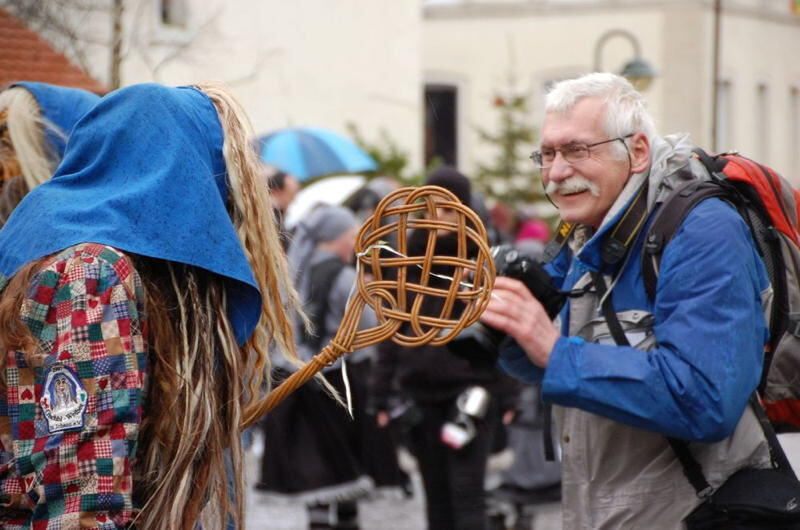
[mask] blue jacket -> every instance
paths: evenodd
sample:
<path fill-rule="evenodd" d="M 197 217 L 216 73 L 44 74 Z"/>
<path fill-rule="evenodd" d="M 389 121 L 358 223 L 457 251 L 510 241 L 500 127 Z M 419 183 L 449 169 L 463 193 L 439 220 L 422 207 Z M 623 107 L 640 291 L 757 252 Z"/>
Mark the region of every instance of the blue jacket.
<path fill-rule="evenodd" d="M 683 439 L 709 442 L 722 440 L 733 432 L 761 375 L 763 348 L 769 335 L 762 309 L 762 294 L 769 291 L 769 282 L 745 222 L 731 206 L 717 199 L 708 199 L 691 211 L 663 253 L 655 299 L 649 299 L 642 280 L 641 261 L 643 230 L 612 292 L 615 311 L 641 309 L 654 314 L 655 347 L 646 354 L 631 347 L 592 343 L 567 335 L 570 307 L 567 303 L 560 315 L 562 336 L 555 344 L 545 371 L 532 364 L 518 345 L 501 352 L 501 367 L 528 383 L 541 380 L 544 401 L 568 407 L 576 407 L 639 428 Z M 600 247 L 606 233 L 615 220 L 603 225 L 574 257 L 567 247 L 547 266 L 557 285 L 568 291 L 583 274 L 601 269 Z M 619 270 L 601 270 L 615 277 Z"/>

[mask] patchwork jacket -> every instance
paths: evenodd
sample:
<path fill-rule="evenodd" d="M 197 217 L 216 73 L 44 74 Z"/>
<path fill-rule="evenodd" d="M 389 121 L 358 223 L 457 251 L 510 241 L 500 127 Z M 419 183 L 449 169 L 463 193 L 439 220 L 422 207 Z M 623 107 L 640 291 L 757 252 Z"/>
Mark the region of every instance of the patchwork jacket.
<path fill-rule="evenodd" d="M 135 455 L 145 393 L 147 364 L 142 283 L 128 258 L 118 250 L 98 244 L 86 243 L 63 250 L 36 273 L 21 308 L 21 317 L 36 339 L 36 352 L 6 351 L 2 374 L 6 389 L 0 388 L 0 527 L 9 529 L 116 528 L 129 526 L 134 515 L 131 468 Z"/>

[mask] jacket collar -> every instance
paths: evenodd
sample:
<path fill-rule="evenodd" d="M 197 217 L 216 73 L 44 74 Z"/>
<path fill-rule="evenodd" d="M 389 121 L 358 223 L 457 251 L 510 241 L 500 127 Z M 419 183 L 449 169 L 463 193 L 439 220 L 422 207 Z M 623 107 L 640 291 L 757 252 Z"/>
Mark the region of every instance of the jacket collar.
<path fill-rule="evenodd" d="M 613 228 L 630 206 L 637 191 L 644 182 L 648 180 L 648 210 L 652 211 L 660 188 L 665 178 L 686 165 L 690 161 L 692 145 L 685 133 L 663 137 L 655 136 L 651 138 L 651 164 L 644 172 L 632 174 L 621 192 L 609 210 L 597 231 L 593 232 L 592 228 L 585 225 L 577 225 L 570 242 L 570 247 L 577 259 L 596 271 L 602 267 L 601 251 L 602 243 L 609 230 Z"/>

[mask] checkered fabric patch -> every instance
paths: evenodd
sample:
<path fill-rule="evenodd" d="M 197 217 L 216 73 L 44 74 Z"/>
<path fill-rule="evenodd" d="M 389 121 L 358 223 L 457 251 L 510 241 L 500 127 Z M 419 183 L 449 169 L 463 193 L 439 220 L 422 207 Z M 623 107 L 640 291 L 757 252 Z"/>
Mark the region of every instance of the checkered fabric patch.
<path fill-rule="evenodd" d="M 114 248 L 95 244 L 82 244 L 63 251 L 36 274 L 21 310 L 21 317 L 39 342 L 39 353 L 27 358 L 22 352 L 6 351 L 5 377 L 8 383 L 7 396 L 0 396 L 0 410 L 6 418 L 0 417 L 0 435 L 14 439 L 14 444 L 0 445 L 0 526 L 1 529 L 67 529 L 89 524 L 99 528 L 119 528 L 130 523 L 133 513 L 130 471 L 136 445 L 144 396 L 147 353 L 145 349 L 141 280 L 126 257 Z M 85 392 L 87 401 L 82 426 L 53 433 L 43 412 L 43 396 L 47 399 L 46 374 L 55 368 L 70 369 Z"/>

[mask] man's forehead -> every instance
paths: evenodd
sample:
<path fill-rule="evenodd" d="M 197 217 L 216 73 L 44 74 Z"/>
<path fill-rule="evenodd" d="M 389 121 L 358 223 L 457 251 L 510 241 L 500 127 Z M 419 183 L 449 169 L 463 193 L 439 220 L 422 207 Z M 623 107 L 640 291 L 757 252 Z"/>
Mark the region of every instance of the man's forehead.
<path fill-rule="evenodd" d="M 541 138 L 542 144 L 558 144 L 574 142 L 590 142 L 597 141 L 598 135 L 602 136 L 605 130 L 604 123 L 604 115 L 605 105 L 603 101 L 596 98 L 586 98 L 577 102 L 570 110 L 563 112 L 552 111 L 546 113 L 541 131 Z"/>

